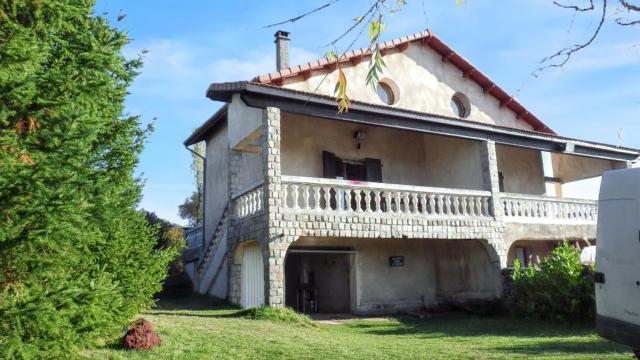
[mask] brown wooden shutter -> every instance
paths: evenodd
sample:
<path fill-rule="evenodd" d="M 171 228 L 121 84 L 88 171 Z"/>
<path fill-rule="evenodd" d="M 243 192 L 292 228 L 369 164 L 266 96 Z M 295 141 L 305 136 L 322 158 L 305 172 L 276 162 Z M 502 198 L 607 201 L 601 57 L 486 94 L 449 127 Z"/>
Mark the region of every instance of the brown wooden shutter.
<path fill-rule="evenodd" d="M 323 177 L 325 178 L 336 179 L 336 158 L 335 154 L 327 151 L 322 151 L 323 165 Z"/>
<path fill-rule="evenodd" d="M 372 182 L 382 182 L 382 168 L 381 159 L 376 159 L 369 158 L 365 159 L 366 171 L 366 180 Z"/>

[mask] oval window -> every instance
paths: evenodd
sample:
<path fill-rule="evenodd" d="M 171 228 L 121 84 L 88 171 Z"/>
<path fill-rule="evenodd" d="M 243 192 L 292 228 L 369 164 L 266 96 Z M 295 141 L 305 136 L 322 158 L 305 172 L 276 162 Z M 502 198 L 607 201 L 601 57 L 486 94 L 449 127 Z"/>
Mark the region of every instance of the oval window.
<path fill-rule="evenodd" d="M 377 94 L 380 100 L 386 105 L 391 105 L 395 103 L 395 96 L 391 86 L 383 82 L 379 82 L 376 89 Z"/>
<path fill-rule="evenodd" d="M 468 98 L 464 95 L 460 93 L 457 93 L 452 97 L 450 105 L 454 115 L 461 118 L 465 118 L 469 116 L 471 108 Z"/>

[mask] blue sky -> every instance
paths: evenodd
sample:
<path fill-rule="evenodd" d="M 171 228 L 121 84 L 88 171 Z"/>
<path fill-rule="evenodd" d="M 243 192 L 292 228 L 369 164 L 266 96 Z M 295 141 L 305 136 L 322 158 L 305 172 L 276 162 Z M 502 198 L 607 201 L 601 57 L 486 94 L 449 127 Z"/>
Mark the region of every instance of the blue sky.
<path fill-rule="evenodd" d="M 537 78 L 530 76 L 540 59 L 568 45 L 579 43 L 589 37 L 598 19 L 596 14 L 574 16 L 572 12 L 555 7 L 550 0 L 468 0 L 466 5 L 456 6 L 454 0 L 409 0 L 405 9 L 386 18 L 385 40 L 431 28 L 444 41 L 488 75 L 561 135 L 625 146 L 640 148 L 640 28 L 622 28 L 613 23 L 613 8 L 601 35 L 593 45 L 575 56 L 564 69 L 544 72 Z M 96 14 L 105 12 L 114 25 L 128 32 L 133 41 L 124 51 L 130 58 L 146 48 L 145 68 L 130 90 L 127 106 L 129 113 L 141 115 L 145 123 L 154 120 L 156 130 L 149 138 L 139 166 L 139 171 L 146 182 L 141 206 L 169 220 L 184 224 L 177 214 L 177 207 L 195 188 L 190 168 L 191 157 L 182 145 L 184 139 L 222 105 L 205 98 L 206 87 L 212 82 L 250 79 L 256 75 L 275 70 L 273 36 L 275 29 L 262 27 L 303 13 L 322 4 L 328 0 L 271 1 L 245 1 L 97 0 Z M 371 5 L 371 1 L 340 0 L 323 11 L 298 22 L 279 27 L 291 32 L 291 64 L 305 62 L 321 56 L 329 49 L 322 46 L 338 36 Z M 574 186 L 566 195 L 594 197 L 597 181 Z M 336 50 L 343 51 L 353 37 L 339 44 Z M 366 35 L 357 41 L 357 47 L 366 46 Z M 115 20 L 120 12 L 127 15 L 121 22 Z"/>

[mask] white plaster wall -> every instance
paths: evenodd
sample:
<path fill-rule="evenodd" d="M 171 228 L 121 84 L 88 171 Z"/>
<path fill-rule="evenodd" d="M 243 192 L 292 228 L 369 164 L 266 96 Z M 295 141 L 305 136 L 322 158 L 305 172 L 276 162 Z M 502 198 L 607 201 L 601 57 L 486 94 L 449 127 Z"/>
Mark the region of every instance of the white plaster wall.
<path fill-rule="evenodd" d="M 514 193 L 536 195 L 544 195 L 546 191 L 542 166 L 542 161 L 540 153 L 538 150 L 501 145 L 496 145 L 496 152 L 498 163 L 498 170 L 503 173 L 505 192 Z"/>
<path fill-rule="evenodd" d="M 228 126 L 224 124 L 208 138 L 206 142 L 206 190 L 205 207 L 204 211 L 205 215 L 205 241 L 209 241 L 217 224 L 223 213 L 225 205 L 229 198 L 228 157 Z"/>
<path fill-rule="evenodd" d="M 484 190 L 484 185 L 482 175 L 481 143 L 457 138 L 431 135 L 424 135 L 425 158 L 427 166 L 427 182 L 434 187 L 457 188 L 461 189 Z"/>
<path fill-rule="evenodd" d="M 551 154 L 552 160 L 554 176 L 560 178 L 565 183 L 601 176 L 605 171 L 624 168 L 626 164 L 625 162 L 579 156 L 568 154 L 555 153 Z"/>
<path fill-rule="evenodd" d="M 357 252 L 356 257 L 355 275 L 356 299 L 352 298 L 352 305 L 356 300 L 356 311 L 360 313 L 378 313 L 399 311 L 432 306 L 443 300 L 463 301 L 473 299 L 491 299 L 497 297 L 500 292 L 501 281 L 499 271 L 491 262 L 486 249 L 478 240 L 385 239 L 330 238 L 301 238 L 293 246 L 336 246 L 351 247 Z M 401 267 L 389 267 L 389 256 L 404 256 L 405 265 Z"/>
<path fill-rule="evenodd" d="M 248 187 L 256 184 L 264 180 L 262 154 L 251 153 L 245 152 L 241 152 L 240 168 L 238 169 L 239 191 L 246 190 Z"/>
<path fill-rule="evenodd" d="M 323 177 L 322 150 L 330 151 L 343 158 L 352 159 L 378 158 L 382 160 L 383 182 L 409 185 L 447 187 L 480 190 L 483 186 L 479 143 L 465 140 L 380 127 L 369 126 L 284 113 L 282 118 L 281 133 L 282 175 L 288 175 L 314 177 Z M 366 138 L 362 143 L 361 149 L 357 149 L 356 142 L 352 135 L 359 130 L 367 132 Z"/>
<path fill-rule="evenodd" d="M 230 148 L 235 148 L 237 144 L 261 126 L 262 120 L 262 113 L 261 109 L 248 107 L 241 99 L 239 94 L 234 94 L 231 101 L 228 106 L 228 112 L 229 140 Z"/>
<path fill-rule="evenodd" d="M 289 114 L 285 113 L 282 117 L 281 124 L 281 147 L 282 175 L 317 177 L 323 177 L 322 150 L 330 151 L 343 158 L 353 159 L 378 158 L 382 160 L 383 182 L 411 185 L 426 185 L 423 139 L 421 134 L 391 129 L 349 123 Z M 361 149 L 357 149 L 354 132 L 360 130 L 367 132 L 366 138 L 362 143 Z"/>
<path fill-rule="evenodd" d="M 478 84 L 471 80 L 463 78 L 461 71 L 451 64 L 442 62 L 442 57 L 430 48 L 412 43 L 405 52 L 392 51 L 383 57 L 386 65 L 382 78 L 391 79 L 398 86 L 397 102 L 394 107 L 452 117 L 454 116 L 450 106 L 452 96 L 457 92 L 465 94 L 471 102 L 471 112 L 468 120 L 528 130 L 532 130 L 532 126 L 522 120 L 518 120 L 513 112 L 505 107 L 500 107 L 497 99 L 484 93 Z M 365 61 L 355 66 L 345 65 L 343 68 L 348 80 L 348 94 L 351 99 L 376 104 L 382 104 L 374 90 L 367 86 L 365 80 L 369 62 Z M 337 70 L 325 77 L 326 72 L 316 70 L 310 78 L 305 81 L 301 77 L 289 78 L 283 87 L 333 96 L 337 77 Z"/>

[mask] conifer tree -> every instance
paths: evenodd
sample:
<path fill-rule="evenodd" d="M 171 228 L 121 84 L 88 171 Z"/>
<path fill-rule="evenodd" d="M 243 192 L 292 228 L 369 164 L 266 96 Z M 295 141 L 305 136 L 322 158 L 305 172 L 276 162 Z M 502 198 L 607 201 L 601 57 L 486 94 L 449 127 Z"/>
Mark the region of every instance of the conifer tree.
<path fill-rule="evenodd" d="M 135 210 L 140 197 L 141 185 L 134 172 L 144 140 L 150 129 L 141 126 L 139 117 L 124 114 L 124 102 L 128 88 L 141 65 L 140 59 L 126 60 L 120 52 L 128 42 L 126 34 L 110 26 L 106 19 L 93 14 L 94 0 L 8 0 L 0 2 L 0 358 L 68 358 L 96 340 L 113 338 L 141 310 L 152 305 L 152 295 L 160 290 L 167 266 L 177 253 L 175 248 L 155 249 L 155 230 L 150 228 L 143 214 Z"/>

